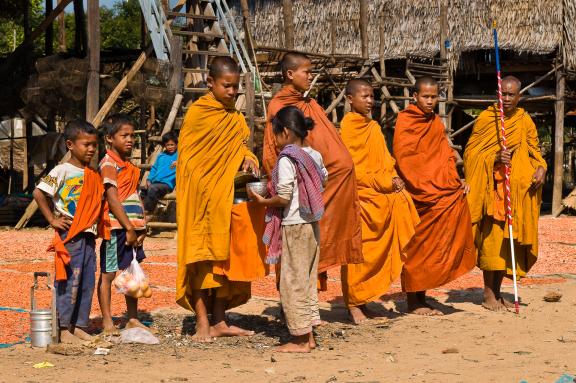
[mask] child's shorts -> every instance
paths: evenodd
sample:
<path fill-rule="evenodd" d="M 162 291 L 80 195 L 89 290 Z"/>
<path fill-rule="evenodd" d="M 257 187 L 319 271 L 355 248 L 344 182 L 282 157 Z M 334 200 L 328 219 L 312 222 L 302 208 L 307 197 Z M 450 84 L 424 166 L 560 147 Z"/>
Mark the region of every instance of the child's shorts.
<path fill-rule="evenodd" d="M 111 236 L 110 240 L 103 240 L 100 249 L 100 264 L 101 272 L 114 272 L 128 268 L 133 258 L 133 246 L 126 246 L 126 230 L 122 229 L 111 230 Z M 136 258 L 139 263 L 146 257 L 142 247 L 136 247 Z"/>

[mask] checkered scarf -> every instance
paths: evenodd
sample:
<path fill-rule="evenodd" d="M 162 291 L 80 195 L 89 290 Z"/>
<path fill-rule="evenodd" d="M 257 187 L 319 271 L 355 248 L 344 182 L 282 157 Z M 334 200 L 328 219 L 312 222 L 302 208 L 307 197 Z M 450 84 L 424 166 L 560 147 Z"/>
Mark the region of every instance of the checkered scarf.
<path fill-rule="evenodd" d="M 282 157 L 287 157 L 296 166 L 296 176 L 298 188 L 299 200 L 299 211 L 300 215 L 305 221 L 312 222 L 316 222 L 322 217 L 324 210 L 324 204 L 322 196 L 324 177 L 320 168 L 309 154 L 296 145 L 287 145 L 279 155 L 271 176 L 271 181 L 267 186 L 272 197 L 277 195 L 276 187 L 279 179 L 278 170 L 278 163 Z M 266 264 L 277 264 L 280 258 L 282 248 L 281 227 L 283 208 L 274 207 L 266 209 L 266 226 L 262 241 L 269 247 L 266 259 Z"/>

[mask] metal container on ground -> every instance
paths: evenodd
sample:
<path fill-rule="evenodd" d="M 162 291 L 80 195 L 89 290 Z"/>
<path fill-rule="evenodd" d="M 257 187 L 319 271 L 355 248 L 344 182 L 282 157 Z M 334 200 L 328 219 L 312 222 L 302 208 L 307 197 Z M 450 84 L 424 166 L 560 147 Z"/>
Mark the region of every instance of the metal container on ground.
<path fill-rule="evenodd" d="M 30 328 L 31 347 L 45 347 L 50 344 L 54 343 L 58 343 L 58 327 L 56 311 L 54 288 L 51 284 L 51 275 L 47 272 L 34 272 L 34 283 L 31 288 Z M 46 286 L 50 291 L 52 296 L 51 303 L 51 308 L 36 309 L 35 292 L 38 288 L 38 277 L 46 277 Z"/>

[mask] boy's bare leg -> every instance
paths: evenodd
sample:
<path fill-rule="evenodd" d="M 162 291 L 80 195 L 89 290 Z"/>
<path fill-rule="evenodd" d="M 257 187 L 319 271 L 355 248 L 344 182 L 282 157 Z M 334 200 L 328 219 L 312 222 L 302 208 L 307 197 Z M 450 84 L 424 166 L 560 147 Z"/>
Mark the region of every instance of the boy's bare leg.
<path fill-rule="evenodd" d="M 127 318 L 128 320 L 126 324 L 125 328 L 129 329 L 130 328 L 139 327 L 147 330 L 151 330 L 139 321 L 138 316 L 138 298 L 133 297 L 125 295 L 125 299 L 127 308 Z"/>
<path fill-rule="evenodd" d="M 244 336 L 250 336 L 254 335 L 254 331 L 246 330 L 236 326 L 228 326 L 225 320 L 225 313 L 227 302 L 223 299 L 216 298 L 213 305 L 212 310 L 212 318 L 213 324 L 210 328 L 210 335 L 214 337 Z"/>
<path fill-rule="evenodd" d="M 482 306 L 487 309 L 491 311 L 502 311 L 506 309 L 506 308 L 497 295 L 499 295 L 499 287 L 502 282 L 501 278 L 499 283 L 495 283 L 499 276 L 500 271 L 483 271 L 484 285 L 484 294 Z M 496 286 L 498 286 L 498 290 L 495 290 Z M 503 278 L 503 272 L 502 275 Z"/>
<path fill-rule="evenodd" d="M 119 333 L 118 329 L 114 325 L 111 313 L 111 286 L 116 274 L 114 271 L 110 273 L 101 273 L 98 283 L 98 298 L 101 311 L 102 315 L 103 327 L 103 333 L 106 335 L 118 335 Z"/>
<path fill-rule="evenodd" d="M 311 353 L 310 340 L 310 333 L 304 335 L 298 336 L 292 336 L 291 340 L 287 343 L 281 346 L 275 347 L 274 351 L 285 353 Z"/>
<path fill-rule="evenodd" d="M 358 325 L 364 322 L 368 319 L 364 313 L 361 307 L 365 305 L 360 305 L 362 306 L 349 306 L 348 308 L 351 321 L 356 325 Z"/>
<path fill-rule="evenodd" d="M 310 332 L 309 335 L 309 345 L 311 350 L 316 349 L 317 345 L 315 340 L 313 332 Z"/>
<path fill-rule="evenodd" d="M 196 315 L 196 331 L 192 338 L 194 341 L 202 343 L 208 343 L 213 341 L 213 338 L 210 333 L 210 324 L 208 318 L 207 304 L 206 304 L 208 297 L 205 290 L 193 290 L 192 297 L 194 310 Z"/>

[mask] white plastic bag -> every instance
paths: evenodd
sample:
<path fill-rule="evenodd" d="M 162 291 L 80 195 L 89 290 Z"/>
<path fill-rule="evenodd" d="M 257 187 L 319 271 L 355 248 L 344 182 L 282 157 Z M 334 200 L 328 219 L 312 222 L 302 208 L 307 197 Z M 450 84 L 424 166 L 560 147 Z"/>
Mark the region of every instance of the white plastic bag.
<path fill-rule="evenodd" d="M 145 329 L 137 327 L 133 327 L 135 328 L 126 329 L 121 332 L 120 343 L 129 343 L 150 344 L 152 345 L 161 343 L 155 336 Z"/>
<path fill-rule="evenodd" d="M 129 267 L 116 276 L 113 283 L 119 293 L 136 298 L 150 298 L 152 294 L 147 277 L 136 259 L 136 251 L 134 248 L 133 253 L 133 258 Z"/>

